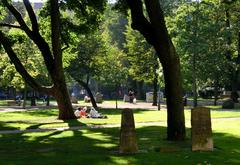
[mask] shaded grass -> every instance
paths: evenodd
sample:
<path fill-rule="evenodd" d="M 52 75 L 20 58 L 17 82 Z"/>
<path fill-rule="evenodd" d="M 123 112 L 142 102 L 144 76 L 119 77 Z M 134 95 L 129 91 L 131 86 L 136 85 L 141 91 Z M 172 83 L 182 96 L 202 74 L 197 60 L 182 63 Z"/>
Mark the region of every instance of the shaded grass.
<path fill-rule="evenodd" d="M 15 165 L 36 164 L 79 164 L 102 165 L 136 165 L 154 165 L 165 164 L 169 165 L 184 164 L 195 165 L 200 164 L 204 165 L 209 164 L 213 164 L 222 165 L 227 164 L 236 165 L 240 163 L 240 146 L 238 145 L 240 141 L 240 136 L 238 130 L 239 121 L 228 121 L 229 130 L 221 127 L 226 124 L 213 121 L 215 149 L 213 152 L 191 152 L 190 147 L 190 129 L 187 129 L 188 140 L 181 142 L 172 142 L 164 140 L 166 135 L 166 129 L 165 125 L 157 126 L 137 127 L 137 140 L 139 148 L 139 153 L 132 155 L 119 155 L 116 151 L 118 150 L 119 134 L 119 128 L 91 129 L 83 129 L 75 131 L 60 131 L 40 133 L 32 133 L 16 134 L 12 135 L 8 134 L 0 135 L 0 164 L 11 164 Z"/>

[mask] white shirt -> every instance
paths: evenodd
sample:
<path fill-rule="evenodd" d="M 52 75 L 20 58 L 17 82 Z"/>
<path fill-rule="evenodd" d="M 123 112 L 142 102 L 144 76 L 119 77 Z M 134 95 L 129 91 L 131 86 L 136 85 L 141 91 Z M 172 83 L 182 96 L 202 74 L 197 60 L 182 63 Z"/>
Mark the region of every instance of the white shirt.
<path fill-rule="evenodd" d="M 78 110 L 77 109 L 74 113 L 76 117 L 80 117 L 80 111 Z"/>
<path fill-rule="evenodd" d="M 91 108 L 90 112 L 90 116 L 94 118 L 96 118 L 100 116 L 101 115 L 97 112 L 99 111 L 97 111 L 93 108 Z"/>

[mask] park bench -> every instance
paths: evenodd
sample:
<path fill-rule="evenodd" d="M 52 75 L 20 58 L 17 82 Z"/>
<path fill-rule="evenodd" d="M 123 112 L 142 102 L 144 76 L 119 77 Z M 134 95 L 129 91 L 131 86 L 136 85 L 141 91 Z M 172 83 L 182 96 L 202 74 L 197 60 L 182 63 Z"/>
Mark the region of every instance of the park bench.
<path fill-rule="evenodd" d="M 10 106 L 16 106 L 16 105 L 20 106 L 21 105 L 21 101 L 9 100 L 8 102 L 7 100 L 7 105 Z"/>

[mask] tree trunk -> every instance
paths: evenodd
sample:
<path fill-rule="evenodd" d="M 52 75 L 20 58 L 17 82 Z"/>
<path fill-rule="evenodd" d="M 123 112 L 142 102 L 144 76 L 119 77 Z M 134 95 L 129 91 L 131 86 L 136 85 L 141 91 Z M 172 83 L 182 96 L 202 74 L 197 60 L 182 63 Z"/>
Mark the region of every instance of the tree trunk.
<path fill-rule="evenodd" d="M 181 80 L 180 71 L 179 60 L 176 56 L 176 58 L 171 60 L 166 64 L 163 64 L 163 68 L 165 83 L 165 90 L 167 101 L 167 107 L 168 111 L 167 112 L 168 117 L 167 124 L 168 122 L 167 135 L 167 139 L 170 140 L 184 140 L 185 138 L 185 125 L 184 110 L 182 100 Z"/>
<path fill-rule="evenodd" d="M 218 86 L 217 82 L 214 82 L 214 106 L 218 105 L 217 104 L 218 96 Z"/>
<path fill-rule="evenodd" d="M 54 59 L 54 67 L 51 71 L 50 74 L 52 78 L 54 85 L 54 96 L 58 104 L 59 111 L 59 115 L 58 118 L 63 120 L 70 119 L 75 119 L 76 117 L 74 114 L 73 109 L 68 91 L 65 80 L 65 76 L 64 74 L 62 57 L 61 42 L 61 22 L 60 17 L 59 4 L 58 0 L 51 0 L 50 3 L 51 28 L 51 36 L 52 42 L 51 44 L 52 48 L 52 52 Z"/>
<path fill-rule="evenodd" d="M 132 28 L 139 31 L 145 38 L 149 44 L 153 45 L 156 51 L 161 63 L 163 67 L 164 76 L 165 82 L 165 89 L 167 101 L 168 120 L 167 139 L 170 140 L 184 140 L 185 136 L 185 126 L 184 109 L 182 101 L 182 86 L 180 68 L 180 62 L 167 30 L 164 18 L 164 15 L 160 5 L 159 0 L 146 0 L 144 1 L 146 9 L 148 14 L 148 18 L 145 17 L 143 10 L 143 5 L 141 0 L 126 0 L 131 10 L 132 22 Z"/>
<path fill-rule="evenodd" d="M 116 107 L 115 105 L 116 109 L 118 109 L 118 99 L 119 93 L 117 87 L 116 88 L 116 98 L 115 103 Z"/>
<path fill-rule="evenodd" d="M 157 95 L 158 83 L 157 77 L 158 79 L 156 72 L 154 75 L 153 86 L 153 90 L 154 88 L 153 93 L 153 101 L 152 106 L 157 106 L 157 97 L 158 99 Z"/>
<path fill-rule="evenodd" d="M 45 99 L 46 103 L 46 106 L 50 106 L 50 99 L 48 94 L 46 97 L 46 101 Z"/>
<path fill-rule="evenodd" d="M 28 84 L 37 91 L 47 94 L 53 95 L 56 99 L 58 104 L 59 110 L 59 119 L 71 119 L 75 118 L 73 110 L 68 92 L 65 81 L 63 67 L 62 59 L 61 42 L 60 33 L 61 35 L 61 30 L 60 26 L 61 24 L 60 19 L 59 4 L 58 0 L 51 0 L 50 3 L 51 28 L 51 49 L 49 45 L 40 34 L 39 30 L 39 26 L 37 20 L 37 18 L 31 5 L 29 1 L 25 0 L 23 1 L 30 19 L 31 29 L 29 27 L 22 17 L 22 16 L 14 6 L 6 0 L 2 1 L 4 6 L 8 8 L 12 15 L 13 14 L 17 21 L 20 27 L 26 34 L 37 46 L 41 52 L 47 69 L 52 79 L 53 83 L 53 87 L 46 87 L 39 84 L 26 70 L 14 51 L 11 46 L 12 45 L 9 40 L 1 30 L 0 33 L 0 44 L 2 44 L 9 57 L 11 61 L 14 65 L 16 69 Z"/>
<path fill-rule="evenodd" d="M 91 90 L 87 84 L 83 82 L 81 83 L 79 82 L 85 89 L 87 92 L 91 100 L 92 105 L 96 110 L 98 107 L 96 101 L 91 91 Z"/>
<path fill-rule="evenodd" d="M 98 109 L 96 101 L 92 93 L 90 88 L 89 88 L 88 84 L 83 81 L 80 80 L 75 78 L 76 77 L 73 77 L 75 80 L 76 81 L 83 87 L 84 87 L 84 88 L 87 92 L 91 100 L 92 106 L 96 109 Z"/>
<path fill-rule="evenodd" d="M 35 91 L 32 91 L 31 102 L 31 106 L 36 106 L 36 100 Z"/>
<path fill-rule="evenodd" d="M 25 109 L 26 108 L 27 98 L 27 84 L 24 80 L 24 90 L 23 103 L 23 108 Z"/>
<path fill-rule="evenodd" d="M 65 84 L 58 83 L 58 86 L 53 87 L 55 88 L 54 92 L 54 96 L 57 102 L 59 111 L 58 119 L 65 120 L 70 119 L 74 119 L 77 117 L 74 115 L 73 108 L 71 102 L 69 98 L 70 98 L 67 88 Z"/>
<path fill-rule="evenodd" d="M 226 58 L 229 60 L 233 59 L 232 58 L 232 53 L 230 49 L 231 43 L 232 43 L 232 39 L 230 33 L 231 32 L 228 32 L 227 37 L 227 45 L 228 47 L 226 51 Z M 226 9 L 225 11 L 226 23 L 225 21 L 226 25 L 226 28 L 229 29 L 230 29 L 231 24 L 230 23 L 230 16 L 229 9 Z"/>
<path fill-rule="evenodd" d="M 142 100 L 146 97 L 145 96 L 143 89 L 143 81 L 138 81 L 137 84 L 137 98 Z"/>
<path fill-rule="evenodd" d="M 193 54 L 193 58 L 192 61 L 193 59 L 192 64 L 193 62 L 192 71 L 192 76 L 193 82 L 192 83 L 193 97 L 193 107 L 197 107 L 197 96 L 198 98 L 197 94 L 197 90 L 196 75 L 196 53 Z"/>

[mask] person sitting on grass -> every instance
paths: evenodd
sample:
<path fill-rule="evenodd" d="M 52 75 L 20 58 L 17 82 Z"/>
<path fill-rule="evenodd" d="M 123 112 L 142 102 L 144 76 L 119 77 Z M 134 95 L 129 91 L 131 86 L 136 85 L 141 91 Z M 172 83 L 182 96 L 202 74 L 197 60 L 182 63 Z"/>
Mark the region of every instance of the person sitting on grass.
<path fill-rule="evenodd" d="M 107 118 L 107 116 L 105 116 L 100 113 L 92 107 L 89 114 L 89 117 L 94 118 Z"/>
<path fill-rule="evenodd" d="M 82 108 L 84 107 L 78 107 L 76 111 L 74 113 L 77 118 L 86 118 L 87 116 L 87 112 L 86 114 L 87 108 L 87 107 Z"/>
<path fill-rule="evenodd" d="M 87 112 L 86 114 L 87 108 L 88 107 L 85 107 L 81 109 L 80 112 L 80 118 L 86 118 L 87 116 Z"/>
<path fill-rule="evenodd" d="M 80 118 L 80 115 L 81 107 L 77 108 L 77 109 L 74 113 L 77 118 Z"/>

